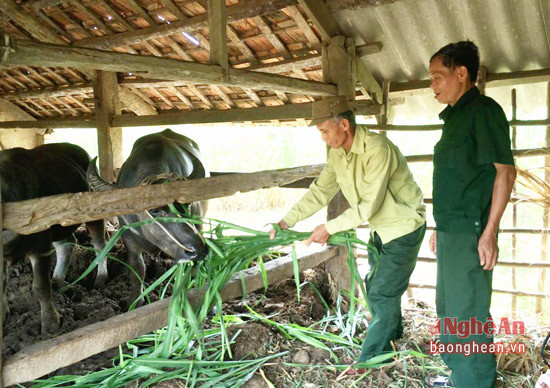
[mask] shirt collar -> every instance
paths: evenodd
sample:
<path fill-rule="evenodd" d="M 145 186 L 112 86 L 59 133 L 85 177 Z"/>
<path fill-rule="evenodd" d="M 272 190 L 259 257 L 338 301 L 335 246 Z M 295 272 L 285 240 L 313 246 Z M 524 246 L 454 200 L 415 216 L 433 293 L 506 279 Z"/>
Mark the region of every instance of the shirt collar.
<path fill-rule="evenodd" d="M 365 141 L 365 137 L 367 136 L 368 130 L 367 128 L 361 125 L 356 125 L 353 143 L 349 153 L 361 154 L 366 152 Z M 340 155 L 345 157 L 347 155 L 346 151 L 344 147 L 337 148 Z"/>
<path fill-rule="evenodd" d="M 475 85 L 460 97 L 460 98 L 454 106 L 449 105 L 439 114 L 439 118 L 444 121 L 444 122 L 448 120 L 452 112 L 458 110 L 462 111 L 466 106 L 478 96 L 481 94 L 479 90 Z"/>

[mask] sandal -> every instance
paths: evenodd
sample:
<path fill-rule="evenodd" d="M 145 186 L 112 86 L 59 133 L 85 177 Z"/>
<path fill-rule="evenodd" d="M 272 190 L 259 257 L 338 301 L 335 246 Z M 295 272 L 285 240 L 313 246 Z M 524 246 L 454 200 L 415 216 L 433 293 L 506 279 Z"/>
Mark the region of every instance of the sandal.
<path fill-rule="evenodd" d="M 449 377 L 443 376 L 439 376 L 433 377 L 426 377 L 425 379 L 425 383 L 426 387 L 454 387 Z"/>
<path fill-rule="evenodd" d="M 345 370 L 345 374 L 349 376 L 352 376 L 361 375 L 365 373 L 366 373 L 366 368 L 360 368 L 356 369 L 355 367 L 358 363 L 359 362 L 355 361 Z"/>

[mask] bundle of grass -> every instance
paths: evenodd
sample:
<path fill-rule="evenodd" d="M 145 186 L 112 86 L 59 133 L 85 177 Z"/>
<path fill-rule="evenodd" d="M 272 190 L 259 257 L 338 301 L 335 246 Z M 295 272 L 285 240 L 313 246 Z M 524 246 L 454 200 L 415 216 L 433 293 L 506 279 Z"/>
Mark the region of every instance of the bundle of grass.
<path fill-rule="evenodd" d="M 173 289 L 169 311 L 168 323 L 165 328 L 127 343 L 130 354 L 126 354 L 121 351 L 112 368 L 82 376 L 58 376 L 36 382 L 35 388 L 66 386 L 83 387 L 129 387 L 137 383 L 141 387 L 148 387 L 163 381 L 175 379 L 184 379 L 188 387 L 239 387 L 253 375 L 265 362 L 284 356 L 283 352 L 252 360 L 231 360 L 231 345 L 236 335 L 229 336 L 227 328 L 237 318 L 222 315 L 222 301 L 220 292 L 228 281 L 237 273 L 255 262 L 260 266 L 266 289 L 268 284 L 263 261 L 277 254 L 275 248 L 289 245 L 307 238 L 310 234 L 287 230 L 279 230 L 275 239 L 271 241 L 267 232 L 253 230 L 217 220 L 198 220 L 181 216 L 158 218 L 124 226 L 109 240 L 106 247 L 77 281 L 83 279 L 108 252 L 127 229 L 153 222 L 181 222 L 203 224 L 205 241 L 210 248 L 208 256 L 205 260 L 195 263 L 183 263 L 173 267 L 145 289 L 140 299 L 156 288 L 161 296 L 166 295 L 169 285 Z M 313 346 L 330 349 L 323 341 L 335 344 L 358 347 L 349 331 L 355 329 L 356 298 L 352 296 L 347 317 L 347 331 L 342 336 L 296 325 L 275 325 L 285 336 L 299 339 Z M 362 282 L 355 265 L 353 249 L 360 246 L 366 248 L 367 244 L 350 233 L 341 233 L 330 237 L 329 244 L 348 247 L 348 261 L 352 270 L 352 289 Z M 217 306 L 217 328 L 204 329 L 203 324 L 208 316 L 211 306 Z M 193 288 L 205 291 L 201 303 L 192 305 L 186 294 Z M 300 298 L 300 284 L 296 249 L 292 246 L 295 281 Z M 248 319 L 264 320 L 269 319 L 250 311 Z M 339 360 L 335 353 L 330 350 L 333 361 L 337 365 Z M 338 365 L 343 370 L 347 365 Z"/>

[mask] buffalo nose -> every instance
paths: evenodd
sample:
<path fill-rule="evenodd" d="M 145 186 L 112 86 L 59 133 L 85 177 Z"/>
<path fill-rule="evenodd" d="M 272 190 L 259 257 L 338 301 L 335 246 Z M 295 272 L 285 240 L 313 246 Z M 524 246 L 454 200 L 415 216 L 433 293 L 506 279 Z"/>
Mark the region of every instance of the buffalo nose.
<path fill-rule="evenodd" d="M 197 249 L 194 247 L 186 247 L 187 255 L 190 259 L 195 259 L 198 255 Z"/>

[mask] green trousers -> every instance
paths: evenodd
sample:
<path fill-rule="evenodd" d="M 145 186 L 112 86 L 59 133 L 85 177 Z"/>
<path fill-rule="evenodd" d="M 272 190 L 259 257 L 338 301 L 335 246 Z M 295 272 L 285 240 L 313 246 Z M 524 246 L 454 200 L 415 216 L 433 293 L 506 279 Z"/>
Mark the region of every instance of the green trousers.
<path fill-rule="evenodd" d="M 476 332 L 465 338 L 460 338 L 445 323 L 445 318 L 459 322 L 475 320 L 484 323 L 490 316 L 490 307 L 492 288 L 492 271 L 484 271 L 479 262 L 478 245 L 478 236 L 474 233 L 449 233 L 437 231 L 437 278 L 436 297 L 437 313 L 442 322 L 440 340 L 442 344 L 476 343 L 493 343 L 492 337 Z M 451 378 L 455 386 L 459 388 L 493 388 L 496 374 L 496 362 L 493 354 L 472 354 L 468 356 L 456 353 L 445 353 L 440 355 L 452 372 Z"/>
<path fill-rule="evenodd" d="M 425 224 L 415 231 L 383 244 L 376 232 L 372 235 L 369 242 L 378 250 L 379 255 L 378 260 L 375 252 L 369 251 L 369 260 L 370 270 L 365 279 L 367 294 L 367 302 L 372 314 L 372 319 L 368 327 L 366 336 L 358 362 L 363 362 L 377 355 L 393 350 L 389 341 L 401 338 L 403 334 L 403 327 L 401 311 L 401 298 L 408 286 L 410 277 L 416 264 L 418 254 L 426 229 Z"/>

